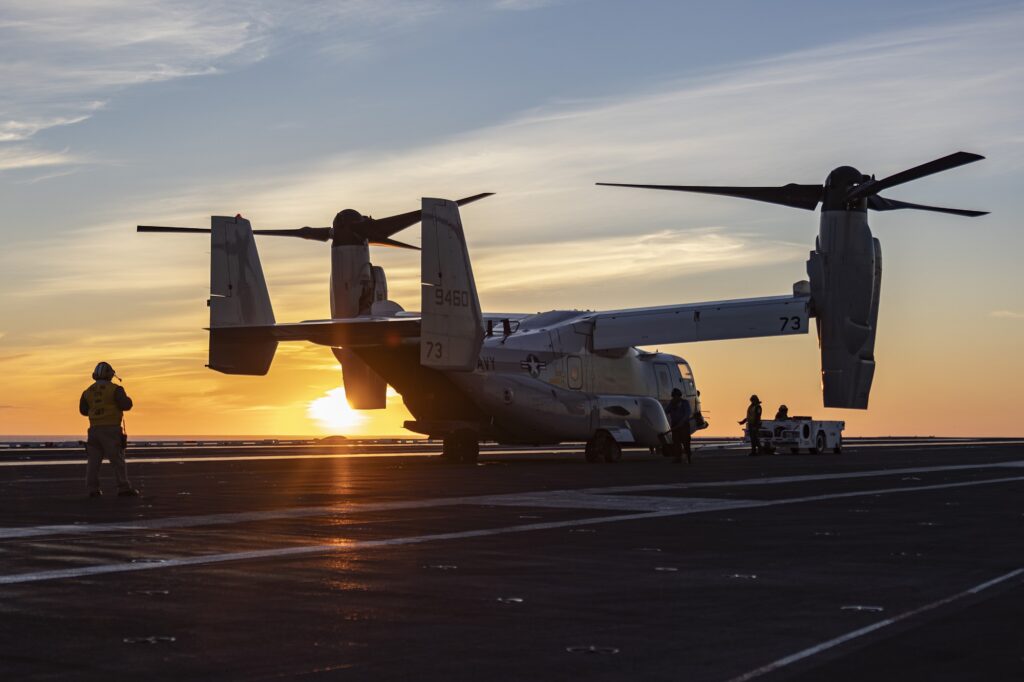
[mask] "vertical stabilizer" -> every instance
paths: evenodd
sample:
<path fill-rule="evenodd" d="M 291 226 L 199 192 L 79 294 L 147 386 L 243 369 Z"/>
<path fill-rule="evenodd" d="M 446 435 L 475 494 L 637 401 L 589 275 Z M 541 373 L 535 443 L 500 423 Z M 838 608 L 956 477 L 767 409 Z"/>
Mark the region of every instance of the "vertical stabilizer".
<path fill-rule="evenodd" d="M 420 359 L 422 365 L 437 369 L 469 371 L 475 368 L 484 336 L 482 315 L 457 204 L 448 200 L 424 198 L 422 202 L 421 300 L 422 304 Z"/>
<path fill-rule="evenodd" d="M 229 374 L 265 375 L 268 371 L 278 343 L 267 331 L 258 328 L 274 326 L 275 320 L 270 299 L 250 223 L 241 217 L 212 216 L 211 221 L 211 263 L 209 368 Z"/>

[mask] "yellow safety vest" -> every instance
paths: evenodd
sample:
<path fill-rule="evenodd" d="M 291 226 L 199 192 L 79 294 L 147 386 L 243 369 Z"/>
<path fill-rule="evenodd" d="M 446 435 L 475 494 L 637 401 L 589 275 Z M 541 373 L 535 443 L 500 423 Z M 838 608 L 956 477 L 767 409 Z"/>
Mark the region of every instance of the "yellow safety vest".
<path fill-rule="evenodd" d="M 86 389 L 84 396 L 88 404 L 89 411 L 88 415 L 90 422 L 90 426 L 112 426 L 121 425 L 123 413 L 115 402 L 114 395 L 117 387 L 109 382 L 96 382 Z"/>

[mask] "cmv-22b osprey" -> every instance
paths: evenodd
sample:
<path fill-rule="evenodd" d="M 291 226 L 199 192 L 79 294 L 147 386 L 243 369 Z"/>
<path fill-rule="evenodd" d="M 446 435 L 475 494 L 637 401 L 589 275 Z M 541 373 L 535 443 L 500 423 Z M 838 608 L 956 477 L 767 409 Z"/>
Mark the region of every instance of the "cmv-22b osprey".
<path fill-rule="evenodd" d="M 699 397 L 690 366 L 680 356 L 642 351 L 639 346 L 807 333 L 814 317 L 821 355 L 824 406 L 866 409 L 873 375 L 881 273 L 881 251 L 867 224 L 867 210 L 919 209 L 976 217 L 984 212 L 926 206 L 882 198 L 878 193 L 886 188 L 981 159 L 978 155 L 959 152 L 879 180 L 846 165 L 832 171 L 823 185 L 787 185 L 779 187 L 627 186 L 700 192 L 752 199 L 812 210 L 821 202 L 820 231 L 806 266 L 810 281 L 797 282 L 788 295 L 606 311 L 557 310 L 536 314 L 486 314 L 481 310 L 458 206 L 490 195 L 480 194 L 457 201 L 423 198 L 421 210 L 376 220 L 348 208 L 337 215 L 333 226 L 255 231 L 243 217 L 212 216 L 210 229 L 138 226 L 144 232 L 210 232 L 211 266 L 209 368 L 228 374 L 265 375 L 269 369 L 279 341 L 303 340 L 331 347 L 341 365 L 348 400 L 355 409 L 383 409 L 388 383 L 400 394 L 414 419 L 404 425 L 412 431 L 443 439 L 443 455 L 450 460 L 476 461 L 481 440 L 531 444 L 585 441 L 587 461 L 617 461 L 623 443 L 654 447 L 670 442 L 670 429 L 662 406 L 678 387 L 699 415 Z M 289 323 L 276 323 L 254 238 L 256 234 L 297 237 L 331 242 L 331 319 Z M 394 234 L 421 221 L 421 313 L 407 312 L 388 298 L 384 271 L 369 260 L 369 244 L 416 248 L 393 239 Z"/>

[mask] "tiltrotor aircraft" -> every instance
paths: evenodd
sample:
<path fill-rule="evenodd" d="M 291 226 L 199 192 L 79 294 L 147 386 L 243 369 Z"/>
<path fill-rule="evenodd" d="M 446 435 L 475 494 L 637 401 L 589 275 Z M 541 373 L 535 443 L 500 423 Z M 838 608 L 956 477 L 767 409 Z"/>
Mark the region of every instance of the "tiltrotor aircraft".
<path fill-rule="evenodd" d="M 821 202 L 820 231 L 806 266 L 810 281 L 797 282 L 789 295 L 606 311 L 557 310 L 536 314 L 482 314 L 458 207 L 489 195 L 480 194 L 457 201 L 423 198 L 421 210 L 376 220 L 348 208 L 336 215 L 333 226 L 254 231 L 243 217 L 212 216 L 210 229 L 139 226 L 145 232 L 206 232 L 211 234 L 211 268 L 209 368 L 228 374 L 264 375 L 268 372 L 279 341 L 308 341 L 330 347 L 342 365 L 344 387 L 353 409 L 383 408 L 388 383 L 400 394 L 414 419 L 404 425 L 412 431 L 443 439 L 443 455 L 450 460 L 476 461 L 480 440 L 535 444 L 585 440 L 587 461 L 619 460 L 623 442 L 652 447 L 667 443 L 671 432 L 662 406 L 674 388 L 680 389 L 698 415 L 701 405 L 691 369 L 682 357 L 640 350 L 639 346 L 807 333 L 813 316 L 820 345 L 824 406 L 866 409 L 872 380 L 881 273 L 881 251 L 867 224 L 867 210 L 917 209 L 977 217 L 985 212 L 926 206 L 882 198 L 881 190 L 984 158 L 959 152 L 879 180 L 846 166 L 833 169 L 822 186 L 791 184 L 779 187 L 626 186 L 722 194 L 812 210 Z M 258 234 L 331 241 L 331 319 L 277 324 L 253 236 Z M 421 313 L 410 313 L 388 299 L 385 272 L 369 261 L 369 244 L 416 248 L 391 238 L 396 232 L 422 221 L 421 274 Z"/>

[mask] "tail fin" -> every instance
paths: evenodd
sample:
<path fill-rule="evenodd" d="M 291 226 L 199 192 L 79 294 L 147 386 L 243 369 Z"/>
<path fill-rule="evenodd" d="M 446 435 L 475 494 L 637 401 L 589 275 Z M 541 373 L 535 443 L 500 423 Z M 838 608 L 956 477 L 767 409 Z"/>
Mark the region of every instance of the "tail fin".
<path fill-rule="evenodd" d="M 275 322 L 269 294 L 249 221 L 240 217 L 212 216 L 211 221 L 211 259 L 209 368 L 228 374 L 264 375 L 268 372 L 278 343 L 268 332 L 257 328 L 274 326 Z"/>
<path fill-rule="evenodd" d="M 420 351 L 420 364 L 436 369 L 470 371 L 476 367 L 484 335 L 482 315 L 457 203 L 448 200 L 424 198 L 422 202 L 421 302 L 422 308 Z"/>

